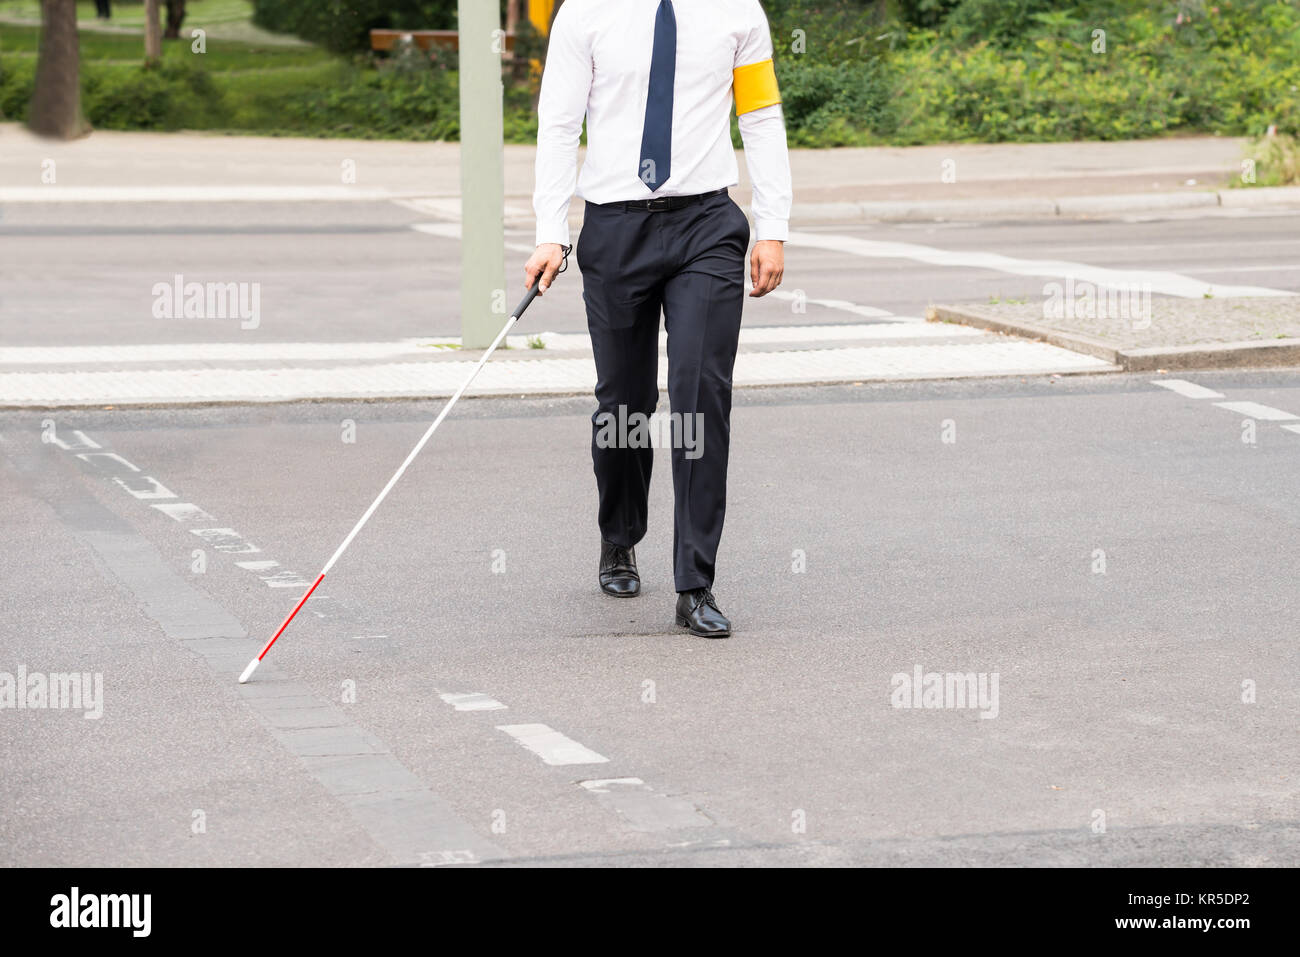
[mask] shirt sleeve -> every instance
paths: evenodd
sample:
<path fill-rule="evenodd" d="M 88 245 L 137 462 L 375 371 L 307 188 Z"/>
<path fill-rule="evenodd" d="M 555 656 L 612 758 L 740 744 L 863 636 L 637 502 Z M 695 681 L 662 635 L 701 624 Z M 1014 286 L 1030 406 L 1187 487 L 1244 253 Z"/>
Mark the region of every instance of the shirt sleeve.
<path fill-rule="evenodd" d="M 537 222 L 536 243 L 569 243 L 568 209 L 576 188 L 578 147 L 592 81 L 593 63 L 590 47 L 574 1 L 562 4 L 552 24 L 538 105 L 538 132 L 533 203 Z"/>
<path fill-rule="evenodd" d="M 753 189 L 752 209 L 756 240 L 786 240 L 792 199 L 792 183 L 782 107 L 778 103 L 742 114 L 737 118 L 744 149 L 747 169 Z M 773 58 L 773 49 L 767 19 L 758 0 L 747 0 L 749 29 L 737 47 L 734 67 L 742 67 Z"/>

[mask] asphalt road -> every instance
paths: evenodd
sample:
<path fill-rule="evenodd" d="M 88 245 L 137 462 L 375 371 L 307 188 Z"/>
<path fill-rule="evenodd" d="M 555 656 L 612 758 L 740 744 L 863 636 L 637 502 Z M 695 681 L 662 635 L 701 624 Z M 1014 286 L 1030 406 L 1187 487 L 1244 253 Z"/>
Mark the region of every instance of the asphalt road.
<path fill-rule="evenodd" d="M 327 203 L 98 203 L 8 204 L 0 221 L 0 309 L 3 344 L 12 346 L 243 342 L 384 341 L 410 337 L 459 335 L 459 243 L 455 238 L 418 231 L 414 226 L 448 227 L 430 214 L 391 201 Z M 1172 271 L 1208 282 L 1300 291 L 1300 215 L 1223 211 L 1211 217 L 1200 210 L 1196 219 L 1172 215 L 1073 221 L 806 226 L 802 231 L 826 236 L 907 244 L 907 255 L 874 257 L 790 243 L 783 294 L 801 294 L 804 306 L 785 296 L 747 302 L 746 323 L 757 326 L 870 321 L 869 317 L 816 302 L 838 300 L 901 316 L 920 316 L 929 303 L 986 302 L 990 299 L 1039 301 L 1051 277 L 1019 275 L 965 265 L 920 261 L 916 246 L 956 253 L 972 251 L 1141 271 Z M 159 319 L 152 314 L 153 286 L 179 274 L 190 281 L 260 283 L 260 323 L 256 330 L 241 330 L 237 320 Z M 578 281 L 558 283 L 546 301 L 527 317 L 525 332 L 586 330 Z M 512 304 L 532 235 L 518 228 L 507 235 L 508 304 Z"/>
<path fill-rule="evenodd" d="M 737 628 L 730 641 L 693 640 L 672 625 L 670 479 L 663 455 L 656 464 L 650 534 L 638 551 L 646 589 L 636 601 L 605 599 L 595 588 L 594 490 L 587 450 L 588 400 L 471 400 L 458 408 L 246 687 L 234 678 L 299 596 L 301 587 L 270 588 L 262 578 L 313 576 L 425 426 L 428 402 L 0 415 L 0 671 L 102 673 L 103 717 L 90 721 L 74 710 L 0 710 L 0 865 L 408 864 L 477 861 L 516 864 L 1300 864 L 1294 570 L 1300 562 L 1300 434 L 1213 404 L 1250 400 L 1300 415 L 1300 372 L 1188 374 L 1227 399 L 1188 398 L 1130 376 L 997 380 L 741 392 L 734 412 L 731 497 L 716 594 Z M 340 292 L 367 288 L 410 307 L 426 241 L 400 232 L 242 236 L 233 263 L 281 262 L 269 276 L 315 294 L 284 328 L 357 336 Z M 74 336 L 73 314 L 162 237 L 73 235 L 4 242 L 32 256 L 63 244 L 73 255 L 43 262 L 63 281 L 98 247 L 101 265 L 44 324 L 15 330 L 29 338 Z M 979 708 L 898 708 L 896 676 L 921 671 L 997 676 L 997 700 Z M 869 288 L 886 304 L 976 286 L 955 276 L 947 289 L 895 276 L 833 279 L 843 263 L 819 262 L 831 295 Z M 1107 224 L 1006 227 L 983 242 L 1106 244 Z M 414 334 L 445 321 L 375 304 L 371 317 L 392 335 Z M 1152 223 L 1123 233 L 1168 260 L 1175 227 Z M 5 296 L 36 296 L 30 273 L 5 279 Z M 113 311 L 122 338 L 149 333 Z M 153 504 L 201 508 L 171 517 Z M 1223 252 L 1235 222 L 1213 234 Z M 571 743 L 548 751 L 547 729 Z M 333 288 L 318 287 L 334 257 Z"/>

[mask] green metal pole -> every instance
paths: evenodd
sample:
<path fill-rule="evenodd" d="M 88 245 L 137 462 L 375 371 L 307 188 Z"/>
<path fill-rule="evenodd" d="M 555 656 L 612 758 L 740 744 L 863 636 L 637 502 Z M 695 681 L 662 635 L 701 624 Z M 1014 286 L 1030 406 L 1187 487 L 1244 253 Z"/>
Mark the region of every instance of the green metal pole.
<path fill-rule="evenodd" d="M 502 56 L 506 40 L 501 26 L 499 0 L 458 0 L 460 131 L 460 177 L 462 204 L 461 330 L 464 348 L 484 348 L 491 344 L 508 316 L 505 289 L 504 242 L 504 185 Z"/>

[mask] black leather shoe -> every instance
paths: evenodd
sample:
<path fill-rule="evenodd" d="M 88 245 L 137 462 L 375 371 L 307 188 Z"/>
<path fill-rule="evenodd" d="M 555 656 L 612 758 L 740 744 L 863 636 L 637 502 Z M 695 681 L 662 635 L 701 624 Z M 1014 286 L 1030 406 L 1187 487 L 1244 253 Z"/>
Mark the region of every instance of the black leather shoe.
<path fill-rule="evenodd" d="M 600 587 L 607 594 L 617 597 L 632 597 L 638 595 L 640 590 L 640 580 L 636 564 L 634 548 L 615 545 L 602 540 L 599 574 Z"/>
<path fill-rule="evenodd" d="M 731 636 L 731 622 L 720 612 L 710 589 L 701 588 L 679 593 L 676 609 L 676 624 L 682 627 L 687 627 L 692 635 L 707 638 L 725 638 Z"/>

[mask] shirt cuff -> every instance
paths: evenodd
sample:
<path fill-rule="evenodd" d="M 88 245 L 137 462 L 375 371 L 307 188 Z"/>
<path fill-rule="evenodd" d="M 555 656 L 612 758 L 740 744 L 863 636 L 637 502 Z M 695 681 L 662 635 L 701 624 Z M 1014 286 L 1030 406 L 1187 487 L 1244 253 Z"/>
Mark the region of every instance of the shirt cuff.
<path fill-rule="evenodd" d="M 565 219 L 545 223 L 539 222 L 536 231 L 536 244 L 555 243 L 562 245 L 570 245 L 570 233 L 567 218 Z"/>
<path fill-rule="evenodd" d="M 755 241 L 775 240 L 784 242 L 788 240 L 788 221 L 783 219 L 755 219 Z"/>

